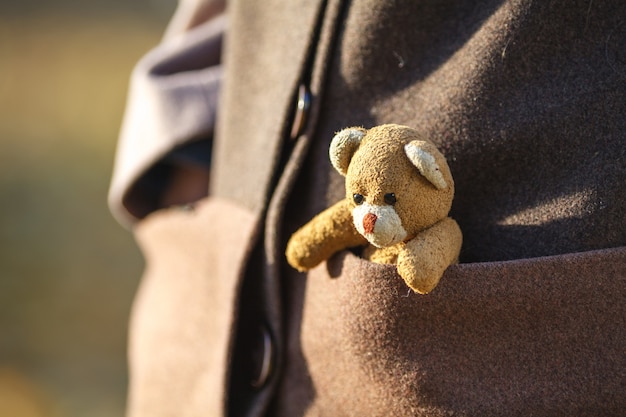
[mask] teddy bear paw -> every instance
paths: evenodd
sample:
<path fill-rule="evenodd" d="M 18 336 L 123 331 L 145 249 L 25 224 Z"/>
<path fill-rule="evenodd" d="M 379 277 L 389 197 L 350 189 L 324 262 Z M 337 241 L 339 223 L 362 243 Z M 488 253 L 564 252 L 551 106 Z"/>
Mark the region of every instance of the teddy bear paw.
<path fill-rule="evenodd" d="M 415 292 L 421 294 L 427 294 L 433 290 L 439 282 L 444 271 L 437 265 L 411 255 L 405 252 L 398 255 L 397 268 L 399 274 L 404 280 L 407 285 Z"/>

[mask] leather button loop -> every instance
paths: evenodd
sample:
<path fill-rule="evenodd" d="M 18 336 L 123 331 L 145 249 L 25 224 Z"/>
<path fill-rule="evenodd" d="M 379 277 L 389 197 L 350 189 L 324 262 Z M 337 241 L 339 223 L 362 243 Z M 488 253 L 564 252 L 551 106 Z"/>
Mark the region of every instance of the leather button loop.
<path fill-rule="evenodd" d="M 255 365 L 254 368 L 254 373 L 255 377 L 250 383 L 253 388 L 258 389 L 262 388 L 268 380 L 271 374 L 273 365 L 273 353 L 274 347 L 272 338 L 268 328 L 265 326 L 261 326 L 259 333 L 259 340 L 255 341 L 255 348 L 253 352 Z"/>
<path fill-rule="evenodd" d="M 290 137 L 294 141 L 302 132 L 306 123 L 308 113 L 311 103 L 311 95 L 306 85 L 301 84 L 298 89 L 298 96 L 296 106 Z"/>

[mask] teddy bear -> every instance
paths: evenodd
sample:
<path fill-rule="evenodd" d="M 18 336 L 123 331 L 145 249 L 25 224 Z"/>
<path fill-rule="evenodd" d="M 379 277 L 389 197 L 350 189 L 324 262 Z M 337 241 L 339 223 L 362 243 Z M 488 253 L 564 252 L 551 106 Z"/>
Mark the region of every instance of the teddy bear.
<path fill-rule="evenodd" d="M 393 124 L 386 124 L 367 129 L 356 127 L 346 128 L 335 134 L 330 144 L 329 155 L 332 166 L 345 178 L 346 198 L 320 213 L 291 236 L 286 249 L 286 257 L 290 265 L 301 272 L 315 267 L 338 251 L 364 245 L 362 256 L 375 263 L 396 265 L 398 273 L 415 293 L 426 294 L 433 290 L 448 266 L 457 262 L 462 242 L 462 234 L 457 222 L 448 216 L 454 195 L 454 182 L 445 158 L 432 143 L 410 127 Z"/>

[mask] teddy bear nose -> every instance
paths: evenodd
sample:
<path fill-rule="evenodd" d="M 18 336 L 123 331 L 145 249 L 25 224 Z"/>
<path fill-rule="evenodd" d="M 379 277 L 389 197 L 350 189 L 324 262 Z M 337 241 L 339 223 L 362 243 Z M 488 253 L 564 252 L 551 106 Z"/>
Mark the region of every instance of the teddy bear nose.
<path fill-rule="evenodd" d="M 373 233 L 376 221 L 377 221 L 377 216 L 372 213 L 368 213 L 364 216 L 363 221 L 363 226 L 365 234 L 369 234 Z"/>

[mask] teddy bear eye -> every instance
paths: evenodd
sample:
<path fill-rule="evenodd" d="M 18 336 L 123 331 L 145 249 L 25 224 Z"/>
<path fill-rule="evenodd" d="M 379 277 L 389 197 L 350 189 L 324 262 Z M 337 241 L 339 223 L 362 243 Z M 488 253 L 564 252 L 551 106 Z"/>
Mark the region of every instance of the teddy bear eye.
<path fill-rule="evenodd" d="M 360 194 L 354 194 L 353 197 L 354 202 L 358 205 L 362 204 L 364 200 L 364 196 Z"/>
<path fill-rule="evenodd" d="M 396 197 L 394 193 L 388 193 L 384 195 L 384 200 L 386 204 L 391 205 L 393 205 L 397 202 Z"/>

